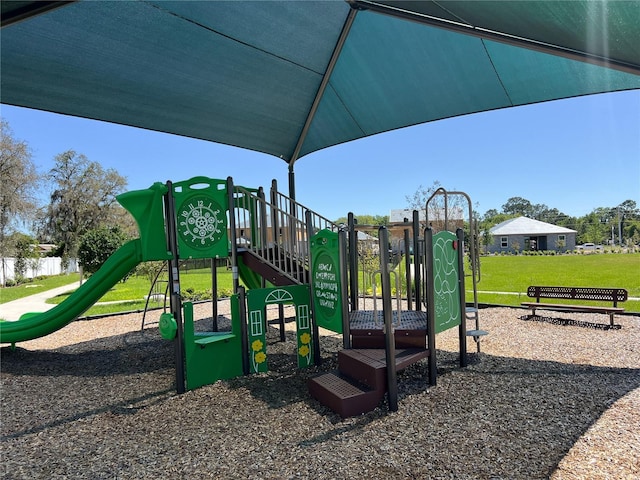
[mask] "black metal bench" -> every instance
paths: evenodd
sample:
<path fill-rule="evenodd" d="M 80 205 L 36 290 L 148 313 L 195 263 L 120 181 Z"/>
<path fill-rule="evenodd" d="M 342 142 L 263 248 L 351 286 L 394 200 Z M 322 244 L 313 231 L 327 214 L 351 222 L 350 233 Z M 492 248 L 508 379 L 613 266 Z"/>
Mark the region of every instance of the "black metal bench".
<path fill-rule="evenodd" d="M 527 292 L 527 297 L 536 298 L 536 302 L 522 302 L 522 305 L 532 309 L 532 315 L 535 315 L 536 309 L 541 309 L 563 311 L 590 312 L 610 314 L 610 325 L 614 326 L 614 314 L 624 312 L 624 308 L 618 307 L 618 303 L 626 301 L 628 296 L 627 290 L 618 288 L 576 287 L 548 286 L 529 286 Z M 541 303 L 539 299 L 561 299 L 570 300 L 612 302 L 612 307 L 604 306 L 568 304 L 545 303 Z"/>

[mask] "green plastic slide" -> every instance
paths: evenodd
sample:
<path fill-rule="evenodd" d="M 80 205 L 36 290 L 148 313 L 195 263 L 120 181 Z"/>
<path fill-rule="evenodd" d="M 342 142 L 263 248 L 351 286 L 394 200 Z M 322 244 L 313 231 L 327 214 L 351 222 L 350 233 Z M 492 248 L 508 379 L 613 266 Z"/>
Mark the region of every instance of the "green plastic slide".
<path fill-rule="evenodd" d="M 131 271 L 142 259 L 140 239 L 135 239 L 125 244 L 110 256 L 100 269 L 63 302 L 50 310 L 42 313 L 28 313 L 21 316 L 20 320 L 13 322 L 0 322 L 0 343 L 14 343 L 42 337 L 62 328 L 79 316 L 88 309 L 96 302 L 111 288 Z"/>
<path fill-rule="evenodd" d="M 262 282 L 262 278 L 259 274 L 255 272 L 248 266 L 244 262 L 241 256 L 238 256 L 237 262 L 238 264 L 238 271 L 240 280 L 243 282 L 247 289 L 255 289 L 263 287 Z"/>

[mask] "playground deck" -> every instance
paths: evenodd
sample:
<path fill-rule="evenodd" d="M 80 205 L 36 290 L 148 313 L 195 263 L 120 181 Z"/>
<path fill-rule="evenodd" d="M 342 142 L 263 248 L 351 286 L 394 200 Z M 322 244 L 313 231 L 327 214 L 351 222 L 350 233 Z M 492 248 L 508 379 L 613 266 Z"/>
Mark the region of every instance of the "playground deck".
<path fill-rule="evenodd" d="M 395 329 L 402 330 L 426 330 L 427 320 L 427 315 L 425 311 L 412 311 L 402 310 L 398 319 L 398 311 L 392 311 L 392 319 Z M 375 312 L 372 310 L 358 310 L 350 313 L 350 324 L 351 330 L 366 329 L 380 329 L 383 323 L 382 310 Z"/>

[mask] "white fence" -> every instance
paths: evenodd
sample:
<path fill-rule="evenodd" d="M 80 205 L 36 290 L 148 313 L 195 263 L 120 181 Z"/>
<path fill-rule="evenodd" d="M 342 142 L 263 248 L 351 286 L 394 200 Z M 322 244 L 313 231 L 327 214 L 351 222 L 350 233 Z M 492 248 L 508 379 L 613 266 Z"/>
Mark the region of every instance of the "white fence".
<path fill-rule="evenodd" d="M 62 259 L 58 257 L 44 257 L 36 259 L 26 259 L 26 269 L 24 277 L 28 278 L 32 278 L 43 275 L 55 275 L 63 273 L 62 264 Z M 0 285 L 4 285 L 6 281 L 15 279 L 15 258 L 8 257 L 0 259 Z M 77 259 L 69 259 L 69 264 L 64 273 L 74 273 L 79 271 Z"/>

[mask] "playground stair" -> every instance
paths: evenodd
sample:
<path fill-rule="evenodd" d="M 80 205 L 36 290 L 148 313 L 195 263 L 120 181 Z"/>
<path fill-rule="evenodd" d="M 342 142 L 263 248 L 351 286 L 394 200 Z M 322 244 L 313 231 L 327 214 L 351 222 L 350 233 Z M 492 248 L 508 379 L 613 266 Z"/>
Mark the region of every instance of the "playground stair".
<path fill-rule="evenodd" d="M 259 255 L 259 250 L 256 251 L 248 249 L 239 249 L 238 254 L 241 258 L 244 265 L 275 286 L 281 286 L 292 285 L 302 283 L 308 283 L 308 272 L 295 264 L 294 260 L 288 259 L 280 252 L 268 259 L 266 257 Z M 296 280 L 286 273 L 287 269 L 283 268 L 286 262 L 293 264 L 293 271 L 299 270 L 305 273 L 301 282 Z"/>
<path fill-rule="evenodd" d="M 338 370 L 322 374 L 308 380 L 309 393 L 320 402 L 345 418 L 368 412 L 376 408 L 384 396 L 387 389 L 386 378 L 386 352 L 381 348 L 342 349 L 338 354 Z M 395 355 L 396 370 L 400 371 L 426 357 L 430 354 L 426 348 L 402 348 L 396 350 Z"/>
<path fill-rule="evenodd" d="M 351 344 L 352 348 L 372 348 L 376 349 L 385 347 L 385 336 L 382 328 L 360 328 L 356 329 L 352 328 L 350 331 L 351 335 Z M 426 340 L 427 334 L 426 329 L 397 329 L 394 331 L 395 343 L 395 347 L 400 349 L 407 348 L 426 348 Z"/>

